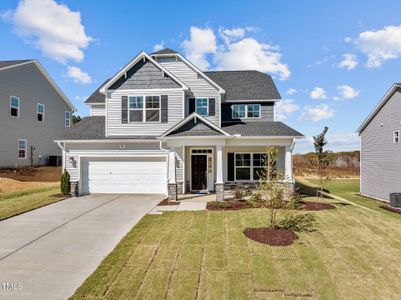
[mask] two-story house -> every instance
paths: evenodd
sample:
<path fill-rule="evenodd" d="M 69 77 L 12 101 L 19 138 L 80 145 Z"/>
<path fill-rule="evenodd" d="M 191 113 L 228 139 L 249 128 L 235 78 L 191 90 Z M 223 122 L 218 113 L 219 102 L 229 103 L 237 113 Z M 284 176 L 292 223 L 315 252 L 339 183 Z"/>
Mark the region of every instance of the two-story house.
<path fill-rule="evenodd" d="M 292 182 L 292 151 L 296 139 L 303 135 L 283 123 L 274 121 L 274 107 L 280 96 L 270 76 L 256 71 L 223 71 L 203 72 L 177 52 L 170 49 L 165 49 L 148 55 L 143 51 L 90 96 L 86 102 L 91 108 L 91 116 L 83 119 L 76 127 L 57 142 L 63 147 L 65 167 L 71 175 L 72 192 L 78 195 L 90 193 L 155 193 L 168 194 L 170 199 L 176 199 L 177 193 L 196 192 L 215 192 L 218 200 L 222 200 L 225 187 L 246 183 L 258 182 L 258 175 L 263 165 L 263 154 L 268 146 L 279 146 L 279 168 L 285 169 L 286 178 Z"/>
<path fill-rule="evenodd" d="M 61 156 L 61 149 L 55 144 L 53 140 L 72 129 L 72 114 L 76 109 L 37 60 L 18 60 L 14 61 L 0 61 L 0 99 L 0 168 L 47 164 L 49 156 Z"/>

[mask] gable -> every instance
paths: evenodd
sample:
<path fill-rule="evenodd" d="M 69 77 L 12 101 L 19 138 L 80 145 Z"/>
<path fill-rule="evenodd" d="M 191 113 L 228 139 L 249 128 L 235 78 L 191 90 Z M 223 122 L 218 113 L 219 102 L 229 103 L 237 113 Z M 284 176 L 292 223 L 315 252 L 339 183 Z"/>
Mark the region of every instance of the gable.
<path fill-rule="evenodd" d="M 126 76 L 122 75 L 117 81 L 110 86 L 110 89 L 161 89 L 176 88 L 180 88 L 181 86 L 147 59 L 139 61 L 126 72 Z"/>
<path fill-rule="evenodd" d="M 166 135 L 169 136 L 216 136 L 223 135 L 223 134 L 210 126 L 198 118 L 192 118 L 192 119 L 181 126 L 172 132 Z"/>

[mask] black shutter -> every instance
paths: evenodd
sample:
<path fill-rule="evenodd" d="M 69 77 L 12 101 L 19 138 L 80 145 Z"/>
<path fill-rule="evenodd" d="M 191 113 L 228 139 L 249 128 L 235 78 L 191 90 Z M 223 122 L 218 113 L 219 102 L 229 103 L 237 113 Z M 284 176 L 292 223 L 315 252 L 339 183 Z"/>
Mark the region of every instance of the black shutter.
<path fill-rule="evenodd" d="M 191 113 L 195 112 L 195 98 L 189 98 L 189 114 L 193 114 Z"/>
<path fill-rule="evenodd" d="M 234 157 L 234 153 L 228 153 L 227 168 L 228 181 L 234 181 L 234 168 L 235 164 Z"/>
<path fill-rule="evenodd" d="M 161 122 L 163 123 L 167 123 L 168 121 L 168 95 L 161 95 Z"/>
<path fill-rule="evenodd" d="M 215 116 L 215 98 L 209 98 L 209 116 Z"/>
<path fill-rule="evenodd" d="M 121 107 L 121 122 L 124 123 L 128 123 L 128 96 L 122 96 Z"/>

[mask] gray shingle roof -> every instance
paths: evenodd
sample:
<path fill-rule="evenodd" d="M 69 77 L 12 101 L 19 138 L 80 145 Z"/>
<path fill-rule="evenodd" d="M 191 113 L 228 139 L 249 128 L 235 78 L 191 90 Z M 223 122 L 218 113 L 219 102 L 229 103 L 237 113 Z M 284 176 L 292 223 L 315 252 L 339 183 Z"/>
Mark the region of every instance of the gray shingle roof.
<path fill-rule="evenodd" d="M 156 136 L 121 136 L 105 137 L 105 116 L 93 116 L 91 117 L 87 117 L 83 118 L 80 122 L 73 126 L 73 128 L 66 134 L 59 138 L 59 140 L 97 140 L 128 139 L 156 139 Z"/>
<path fill-rule="evenodd" d="M 214 136 L 223 135 L 222 133 L 212 128 L 200 120 L 198 119 L 196 123 L 193 119 L 192 119 L 171 133 L 166 136 Z"/>
<path fill-rule="evenodd" d="M 105 103 L 105 95 L 104 95 L 99 91 L 101 87 L 107 83 L 111 78 L 109 78 L 100 85 L 88 98 L 88 99 L 84 102 L 88 104 L 97 103 Z"/>
<path fill-rule="evenodd" d="M 272 122 L 260 122 L 238 123 L 222 123 L 222 129 L 228 133 L 232 135 L 236 134 L 240 134 L 242 136 L 280 136 L 298 137 L 296 136 L 302 137 L 303 135 L 297 131 L 293 129 L 281 122 L 276 122 L 270 121 Z"/>
<path fill-rule="evenodd" d="M 174 54 L 178 53 L 178 52 L 172 49 L 168 48 L 164 48 L 164 49 L 151 53 L 151 55 L 160 54 Z"/>
<path fill-rule="evenodd" d="M 20 64 L 25 62 L 34 61 L 32 60 L 13 60 L 11 61 L 0 61 L 0 69 L 3 68 L 12 66 Z"/>
<path fill-rule="evenodd" d="M 270 75 L 257 71 L 250 70 L 248 71 L 210 71 L 203 73 L 220 86 L 226 91 L 226 100 L 259 100 L 282 99 Z"/>

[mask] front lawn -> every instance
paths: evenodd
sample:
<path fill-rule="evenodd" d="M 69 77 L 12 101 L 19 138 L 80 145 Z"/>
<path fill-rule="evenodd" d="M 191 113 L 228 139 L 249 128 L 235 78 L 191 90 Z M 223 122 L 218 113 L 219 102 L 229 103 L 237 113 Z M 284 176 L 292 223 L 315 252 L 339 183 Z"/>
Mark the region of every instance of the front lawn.
<path fill-rule="evenodd" d="M 246 239 L 242 232 L 246 227 L 263 227 L 267 225 L 267 214 L 265 209 L 248 209 L 233 211 L 172 212 L 161 215 L 146 215 L 126 236 L 76 292 L 72 299 L 134 299 L 264 299 L 294 297 L 324 299 L 397 299 L 401 293 L 399 253 L 401 248 L 401 219 L 380 214 L 351 205 L 336 205 L 337 209 L 313 212 L 318 221 L 317 232 L 299 233 L 299 238 L 289 247 L 273 247 Z M 322 200 L 335 203 L 338 201 Z"/>
<path fill-rule="evenodd" d="M 18 192 L 8 193 L 4 194 L 0 196 L 0 221 L 7 218 L 11 217 L 30 210 L 41 207 L 45 205 L 59 201 L 65 198 L 65 196 L 60 195 L 60 188 L 58 184 L 50 187 L 38 189 L 28 190 Z"/>

